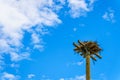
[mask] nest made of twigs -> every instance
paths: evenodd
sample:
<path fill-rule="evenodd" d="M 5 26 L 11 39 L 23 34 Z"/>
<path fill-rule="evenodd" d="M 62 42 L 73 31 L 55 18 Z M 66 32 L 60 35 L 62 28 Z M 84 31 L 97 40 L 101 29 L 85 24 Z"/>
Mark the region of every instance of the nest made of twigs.
<path fill-rule="evenodd" d="M 86 53 L 86 48 L 88 52 L 89 50 L 90 54 L 94 54 L 100 52 L 101 50 L 101 49 L 97 43 L 98 42 L 89 41 L 85 41 L 81 43 L 84 45 L 78 45 L 80 46 L 74 49 L 74 50 L 78 52 Z"/>

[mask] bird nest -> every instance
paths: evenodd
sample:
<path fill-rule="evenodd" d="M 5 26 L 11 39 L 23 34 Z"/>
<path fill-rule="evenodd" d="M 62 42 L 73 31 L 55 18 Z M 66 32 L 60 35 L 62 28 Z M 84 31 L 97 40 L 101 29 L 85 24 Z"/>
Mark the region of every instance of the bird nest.
<path fill-rule="evenodd" d="M 86 41 L 82 42 L 78 41 L 79 43 L 79 45 L 74 44 L 76 43 L 73 44 L 77 47 L 74 49 L 74 51 L 83 53 L 84 55 L 86 52 L 87 51 L 91 53 L 89 54 L 94 54 L 100 52 L 101 50 L 101 49 L 97 43 L 98 42 Z"/>

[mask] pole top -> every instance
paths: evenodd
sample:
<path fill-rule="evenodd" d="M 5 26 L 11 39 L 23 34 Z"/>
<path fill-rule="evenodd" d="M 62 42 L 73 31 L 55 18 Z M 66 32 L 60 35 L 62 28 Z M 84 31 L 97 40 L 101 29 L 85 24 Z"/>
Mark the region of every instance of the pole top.
<path fill-rule="evenodd" d="M 74 47 L 75 45 L 74 51 L 78 53 L 79 54 L 85 58 L 87 56 L 85 55 L 90 55 L 91 59 L 95 60 L 96 62 L 96 57 L 95 59 L 94 55 L 99 58 L 101 59 L 102 58 L 98 53 L 102 50 L 99 46 L 97 42 L 91 41 L 86 41 L 80 42 L 82 41 L 78 40 L 78 44 L 77 44 L 73 42 Z M 80 53 L 81 53 L 82 54 L 80 54 Z"/>

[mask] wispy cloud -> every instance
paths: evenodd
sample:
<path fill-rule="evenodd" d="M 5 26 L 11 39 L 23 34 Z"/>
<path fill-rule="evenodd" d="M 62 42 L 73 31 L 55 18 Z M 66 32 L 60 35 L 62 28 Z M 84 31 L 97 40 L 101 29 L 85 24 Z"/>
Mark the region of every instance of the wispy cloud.
<path fill-rule="evenodd" d="M 86 2 L 86 0 L 68 0 L 69 5 L 68 5 L 70 8 L 70 13 L 73 18 L 76 18 L 81 16 L 85 16 L 87 12 L 91 11 L 93 7 L 94 0 L 90 0 L 89 2 Z"/>
<path fill-rule="evenodd" d="M 69 78 L 61 78 L 58 80 L 86 80 L 86 79 L 85 75 L 79 75 L 81 76 L 77 76 Z"/>
<path fill-rule="evenodd" d="M 74 27 L 73 30 L 75 33 L 77 30 L 77 28 Z"/>
<path fill-rule="evenodd" d="M 12 52 L 10 53 L 11 61 L 19 61 L 25 59 L 30 59 L 29 56 L 31 54 L 27 53 L 18 54 L 20 53 L 18 53 Z"/>
<path fill-rule="evenodd" d="M 21 65 L 14 63 L 12 63 L 10 66 L 13 68 L 17 68 Z"/>
<path fill-rule="evenodd" d="M 67 64 L 67 66 L 81 66 L 82 65 L 84 61 L 79 61 L 81 62 L 72 62 Z"/>
<path fill-rule="evenodd" d="M 19 80 L 20 77 L 16 75 L 5 72 L 4 71 L 0 77 L 0 80 Z"/>
<path fill-rule="evenodd" d="M 102 17 L 104 20 L 112 22 L 115 22 L 115 17 L 114 19 L 115 15 L 113 14 L 115 14 L 114 10 L 110 9 L 107 9 L 109 10 L 105 12 Z"/>
<path fill-rule="evenodd" d="M 45 26 L 53 26 L 62 22 L 59 18 L 60 17 L 56 14 L 56 10 L 57 11 L 63 7 L 66 3 L 66 0 L 59 0 L 55 1 L 51 0 L 36 0 L 38 1 L 30 0 L 26 0 L 28 1 L 22 0 L 11 0 L 13 1 L 5 0 L 0 0 L 0 38 L 0 54 L 4 55 L 3 54 L 3 53 L 8 54 L 11 56 L 11 61 L 18 61 L 24 59 L 28 59 L 29 55 L 29 45 L 32 45 L 33 49 L 38 49 L 42 50 L 43 48 L 43 44 L 42 46 L 43 41 L 41 36 L 47 33 L 48 33 L 47 27 Z M 94 0 L 89 0 L 91 1 L 87 2 L 84 0 L 67 0 L 69 4 L 67 5 L 69 6 L 71 15 L 75 18 L 81 16 L 85 15 L 85 13 L 91 11 L 93 6 Z M 25 40 L 27 41 L 31 41 L 30 44 L 29 43 L 27 47 L 23 42 L 24 37 L 25 39 L 25 35 L 26 31 L 28 34 L 29 32 L 31 37 L 30 40 Z M 74 29 L 72 30 L 76 31 L 76 29 Z"/>
<path fill-rule="evenodd" d="M 66 80 L 64 78 L 60 78 L 59 80 Z"/>
<path fill-rule="evenodd" d="M 36 76 L 34 75 L 36 74 L 29 74 L 28 77 L 28 79 L 30 79 Z"/>
<path fill-rule="evenodd" d="M 41 35 L 45 33 L 46 32 L 45 29 L 47 28 L 43 26 L 52 26 L 61 23 L 61 20 L 57 17 L 59 16 L 55 13 L 56 7 L 55 9 L 56 4 L 52 1 L 54 0 L 36 0 L 38 1 L 32 0 L 26 0 L 28 1 L 22 0 L 10 0 L 12 1 L 6 0 L 0 0 L 0 54 L 7 53 L 5 54 L 10 54 L 12 62 L 13 61 L 18 61 L 23 59 L 27 59 L 28 56 L 29 58 L 29 53 L 25 53 L 27 52 L 24 50 L 25 52 L 20 52 L 21 48 L 22 49 L 26 49 L 27 45 L 26 47 L 25 44 L 22 43 L 22 41 L 24 37 L 25 31 L 30 33 L 31 35 L 31 42 L 33 46 L 33 48 L 42 48 L 41 44 L 42 40 Z M 61 3 L 63 3 L 62 0 L 61 1 Z"/>

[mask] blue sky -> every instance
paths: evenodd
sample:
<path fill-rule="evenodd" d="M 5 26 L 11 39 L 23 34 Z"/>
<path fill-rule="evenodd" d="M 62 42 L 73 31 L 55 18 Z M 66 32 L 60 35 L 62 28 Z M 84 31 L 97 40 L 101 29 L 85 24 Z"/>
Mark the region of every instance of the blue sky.
<path fill-rule="evenodd" d="M 119 60 L 120 60 L 119 56 L 120 56 L 119 52 L 120 36 L 119 38 L 120 30 L 120 17 L 119 19 L 120 13 L 120 1 L 118 0 L 61 0 L 26 0 L 28 1 L 22 0 L 0 0 L 0 80 L 85 80 L 85 59 L 75 53 L 73 50 L 74 47 L 72 43 L 78 40 L 84 41 L 88 40 L 97 41 L 103 50 L 100 54 L 104 58 L 100 59 L 97 58 L 97 63 L 96 61 L 94 65 L 91 59 L 91 80 L 120 80 L 120 64 Z"/>

